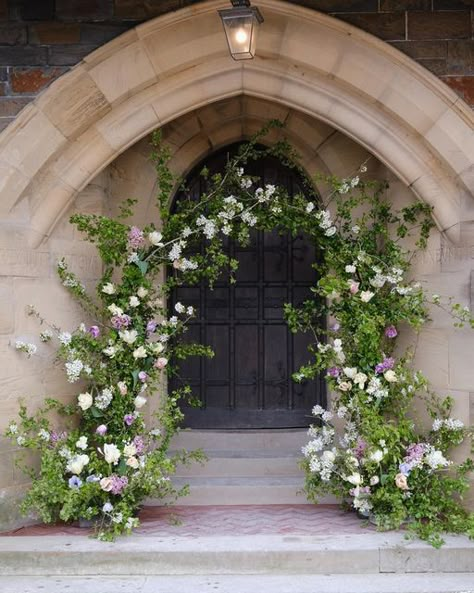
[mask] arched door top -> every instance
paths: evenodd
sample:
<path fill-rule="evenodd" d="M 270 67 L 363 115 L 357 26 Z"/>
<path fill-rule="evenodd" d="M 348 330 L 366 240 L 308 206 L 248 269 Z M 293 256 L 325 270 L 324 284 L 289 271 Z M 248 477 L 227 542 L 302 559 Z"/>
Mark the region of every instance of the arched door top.
<path fill-rule="evenodd" d="M 473 157 L 474 152 L 473 113 L 446 85 L 409 58 L 378 39 L 349 25 L 315 11 L 276 0 L 260 0 L 258 4 L 265 16 L 255 60 L 235 64 L 229 57 L 216 10 L 227 4 L 225 0 L 209 0 L 144 23 L 92 53 L 80 64 L 51 85 L 0 135 L 0 167 L 2 171 L 0 211 L 6 218 L 19 199 L 29 199 L 29 225 L 32 244 L 43 241 L 78 193 L 96 174 L 128 147 L 150 131 L 199 106 L 228 97 L 245 94 L 279 102 L 330 124 L 370 150 L 415 192 L 418 197 L 433 205 L 439 227 L 457 240 L 463 213 L 472 197 Z"/>

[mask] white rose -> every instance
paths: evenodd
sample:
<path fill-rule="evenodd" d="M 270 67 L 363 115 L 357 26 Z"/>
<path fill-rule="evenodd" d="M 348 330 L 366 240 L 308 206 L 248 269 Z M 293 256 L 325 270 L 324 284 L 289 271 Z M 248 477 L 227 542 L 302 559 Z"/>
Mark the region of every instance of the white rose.
<path fill-rule="evenodd" d="M 353 367 L 344 367 L 343 370 L 344 374 L 349 378 L 352 379 L 356 376 L 357 372 L 357 368 Z"/>
<path fill-rule="evenodd" d="M 121 395 L 126 395 L 128 391 L 127 385 L 125 382 L 121 381 L 117 383 L 117 386 Z"/>
<path fill-rule="evenodd" d="M 104 477 L 99 482 L 101 489 L 107 492 L 110 492 L 113 486 L 113 480 L 109 477 Z"/>
<path fill-rule="evenodd" d="M 88 444 L 88 440 L 86 436 L 81 436 L 76 442 L 76 447 L 80 449 L 84 450 L 87 448 Z"/>
<path fill-rule="evenodd" d="M 107 463 L 112 464 L 117 464 L 119 459 L 120 459 L 121 454 L 119 449 L 118 448 L 115 444 L 105 444 L 104 447 L 104 457 Z"/>
<path fill-rule="evenodd" d="M 346 273 L 350 273 L 352 274 L 356 272 L 356 266 L 354 265 L 346 265 L 345 268 Z"/>
<path fill-rule="evenodd" d="M 370 478 L 370 485 L 373 486 L 377 485 L 379 482 L 379 477 L 375 475 Z"/>
<path fill-rule="evenodd" d="M 119 332 L 119 335 L 123 341 L 130 345 L 134 343 L 136 340 L 138 336 L 138 332 L 135 330 L 124 330 Z"/>
<path fill-rule="evenodd" d="M 148 295 L 148 291 L 147 289 L 143 287 L 139 287 L 138 291 L 137 289 L 137 294 L 139 298 L 144 298 Z"/>
<path fill-rule="evenodd" d="M 74 474 L 79 475 L 87 464 L 89 463 L 89 456 L 84 454 L 75 455 L 70 458 L 67 463 L 66 468 L 67 471 Z"/>
<path fill-rule="evenodd" d="M 374 462 L 379 463 L 381 462 L 384 456 L 384 455 L 383 451 L 379 450 L 376 450 L 370 454 L 369 459 Z"/>
<path fill-rule="evenodd" d="M 396 374 L 393 370 L 388 370 L 384 372 L 384 377 L 389 383 L 396 382 L 398 381 Z"/>
<path fill-rule="evenodd" d="M 364 385 L 368 378 L 366 374 L 360 372 L 355 375 L 354 380 L 353 378 L 354 383 L 358 385 L 360 389 L 364 389 Z"/>
<path fill-rule="evenodd" d="M 358 486 L 362 484 L 362 478 L 360 474 L 356 472 L 357 473 L 354 473 L 349 476 L 345 477 L 345 480 L 354 485 L 354 486 Z"/>
<path fill-rule="evenodd" d="M 160 342 L 155 342 L 149 345 L 149 347 L 150 351 L 154 354 L 156 355 L 161 353 L 164 349 L 164 345 Z"/>
<path fill-rule="evenodd" d="M 137 296 L 131 296 L 129 300 L 129 306 L 135 308 L 139 306 L 140 305 L 140 301 Z"/>
<path fill-rule="evenodd" d="M 345 391 L 349 391 L 352 387 L 352 386 L 351 382 L 347 381 L 349 382 L 342 382 L 338 384 L 338 389 L 345 392 Z"/>
<path fill-rule="evenodd" d="M 134 469 L 137 469 L 139 466 L 139 462 L 137 458 L 135 457 L 129 457 L 126 462 L 126 465 Z"/>
<path fill-rule="evenodd" d="M 102 291 L 103 293 L 111 295 L 115 293 L 115 287 L 113 283 L 107 283 L 102 287 Z"/>
<path fill-rule="evenodd" d="M 145 397 L 140 396 L 136 396 L 134 400 L 134 405 L 136 409 L 140 409 L 141 408 L 146 404 L 147 400 Z"/>
<path fill-rule="evenodd" d="M 367 303 L 368 302 L 372 299 L 375 293 L 374 293 L 370 291 L 362 291 L 360 294 L 361 299 L 362 301 Z"/>
<path fill-rule="evenodd" d="M 115 304 L 112 304 L 108 306 L 108 309 L 112 315 L 117 316 L 122 316 L 123 314 L 123 310 Z"/>
<path fill-rule="evenodd" d="M 177 302 L 174 307 L 176 311 L 176 312 L 180 313 L 180 314 L 185 312 L 185 307 L 182 303 L 178 302 Z"/>
<path fill-rule="evenodd" d="M 93 398 L 91 394 L 87 392 L 79 394 L 78 399 L 78 406 L 84 411 L 85 411 L 91 407 L 93 403 Z"/>
<path fill-rule="evenodd" d="M 137 450 L 136 447 L 134 443 L 130 443 L 130 444 L 124 446 L 123 452 L 125 457 L 132 457 L 136 455 L 137 454 Z"/>
<path fill-rule="evenodd" d="M 133 353 L 133 357 L 136 359 L 146 358 L 147 356 L 147 352 L 144 346 L 141 346 L 136 349 L 135 349 Z"/>
<path fill-rule="evenodd" d="M 329 450 L 325 450 L 322 455 L 322 458 L 326 461 L 330 462 L 334 462 L 336 456 L 334 452 Z"/>
<path fill-rule="evenodd" d="M 157 231 L 153 231 L 148 234 L 148 239 L 152 245 L 159 246 L 163 245 L 162 244 L 162 238 L 163 238 L 161 233 Z"/>

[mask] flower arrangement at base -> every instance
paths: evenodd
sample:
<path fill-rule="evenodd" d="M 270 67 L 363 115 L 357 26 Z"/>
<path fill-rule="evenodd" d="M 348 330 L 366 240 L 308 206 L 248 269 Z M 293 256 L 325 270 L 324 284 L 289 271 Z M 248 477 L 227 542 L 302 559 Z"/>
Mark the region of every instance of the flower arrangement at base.
<path fill-rule="evenodd" d="M 429 306 L 446 308 L 458 326 L 474 323 L 467 309 L 437 295 L 427 296 L 421 285 L 409 279 L 410 263 L 415 251 L 403 245 L 416 243 L 416 250 L 425 248 L 433 224 L 430 207 L 418 202 L 395 211 L 387 198 L 387 183 L 361 180 L 368 167 L 364 164 L 345 180 L 327 176 L 323 180 L 331 189 L 323 201 L 299 165 L 297 157 L 285 140 L 265 149 L 261 139 L 280 122 L 271 122 L 229 160 L 220 174 L 201 173 L 208 189 L 197 199 L 190 195 L 170 209 L 175 180 L 168 169 L 169 153 L 155 134 L 153 155 L 158 171 L 161 230 L 150 224 L 142 228 L 124 222 L 132 215 L 133 200 L 125 201 L 117 218 L 76 213 L 70 220 L 96 247 L 103 263 L 103 274 L 92 297 L 62 259 L 57 266 L 61 283 L 82 306 L 89 321 L 69 332 L 52 325 L 40 333 L 41 348 L 57 345 L 57 356 L 70 383 L 79 384 L 76 400 L 68 405 L 49 398 L 41 410 L 32 415 L 22 405 L 19 422 L 12 422 L 6 433 L 17 445 L 40 452 L 40 471 L 28 470 L 33 482 L 22 506 L 25 512 L 34 511 L 43 521 L 93 519 L 100 539 L 110 539 L 137 526 L 137 509 L 147 497 L 179 496 L 170 479 L 179 463 L 202 459 L 200 452 L 169 454 L 170 441 L 183 417 L 179 402 L 194 399 L 189 386 L 167 395 L 165 377 L 179 372 L 181 361 L 189 356 L 213 356 L 209 346 L 186 342 L 187 322 L 198 312 L 189 304 L 177 302 L 174 311 L 167 310 L 166 298 L 176 285 L 207 282 L 210 288 L 225 270 L 232 281 L 238 265 L 226 247 L 230 240 L 246 246 L 253 231 L 303 234 L 316 245 L 319 258 L 314 264 L 319 278 L 312 288 L 313 296 L 297 307 L 284 305 L 286 319 L 291 332 L 308 332 L 313 339 L 308 354 L 309 362 L 294 373 L 293 380 L 301 382 L 324 376 L 333 394 L 328 411 L 316 405 L 309 443 L 303 448 L 307 496 L 314 501 L 325 492 L 335 493 L 364 515 L 372 513 L 381 528 L 398 527 L 410 516 L 412 529 L 435 545 L 441 544 L 441 531 L 474 534 L 474 519 L 459 502 L 474 464 L 469 459 L 457 466 L 450 459 L 450 449 L 473 435 L 471 429 L 451 417 L 452 400 L 431 393 L 426 378 L 412 367 L 412 351 L 399 352 L 395 346 L 398 333 L 419 329 L 429 320 Z M 247 162 L 271 155 L 300 172 L 304 192 L 290 197 L 284 189 L 245 174 Z M 37 346 L 18 339 L 14 347 L 29 358 L 37 354 Z M 432 424 L 426 429 L 426 418 L 415 418 L 413 401 L 423 401 Z M 149 410 L 153 396 L 160 399 L 155 414 Z M 46 322 L 33 307 L 30 311 L 43 326 Z M 170 270 L 165 281 L 160 280 L 163 268 Z"/>

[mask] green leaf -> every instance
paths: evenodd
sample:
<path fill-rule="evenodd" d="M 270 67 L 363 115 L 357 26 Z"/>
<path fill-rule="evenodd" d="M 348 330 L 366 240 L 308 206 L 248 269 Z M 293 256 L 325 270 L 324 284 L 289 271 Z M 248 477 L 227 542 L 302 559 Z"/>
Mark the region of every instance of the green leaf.
<path fill-rule="evenodd" d="M 126 475 L 127 471 L 127 469 L 126 460 L 122 458 L 119 463 L 117 467 L 117 473 L 121 476 Z"/>
<path fill-rule="evenodd" d="M 94 418 L 99 418 L 103 417 L 103 413 L 99 409 L 94 406 L 93 405 L 90 409 L 91 413 Z"/>
<path fill-rule="evenodd" d="M 133 388 L 135 388 L 137 384 L 138 380 L 139 369 L 136 370 L 132 371 L 133 383 Z"/>
<path fill-rule="evenodd" d="M 141 271 L 143 276 L 147 274 L 146 273 L 148 269 L 148 262 L 140 261 L 140 260 L 136 262 L 135 262 L 137 266 L 140 270 Z"/>

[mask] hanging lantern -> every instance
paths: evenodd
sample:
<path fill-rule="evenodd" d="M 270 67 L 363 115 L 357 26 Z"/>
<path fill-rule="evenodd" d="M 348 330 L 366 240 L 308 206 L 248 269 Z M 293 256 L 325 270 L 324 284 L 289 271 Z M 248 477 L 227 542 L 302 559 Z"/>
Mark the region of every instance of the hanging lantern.
<path fill-rule="evenodd" d="M 253 59 L 255 54 L 257 31 L 260 24 L 264 20 L 258 8 L 250 6 L 250 0 L 231 0 L 233 8 L 227 9 L 223 9 L 218 11 L 222 21 L 230 53 L 234 60 Z"/>

